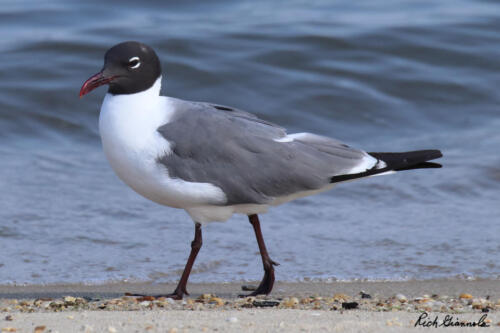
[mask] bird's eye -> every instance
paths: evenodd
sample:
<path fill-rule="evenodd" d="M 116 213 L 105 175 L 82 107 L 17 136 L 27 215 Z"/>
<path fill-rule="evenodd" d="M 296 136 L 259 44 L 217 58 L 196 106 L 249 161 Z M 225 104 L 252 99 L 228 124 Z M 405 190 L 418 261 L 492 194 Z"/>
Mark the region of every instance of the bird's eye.
<path fill-rule="evenodd" d="M 135 69 L 139 67 L 141 63 L 139 57 L 133 57 L 129 59 L 128 66 L 129 67 L 132 69 Z"/>

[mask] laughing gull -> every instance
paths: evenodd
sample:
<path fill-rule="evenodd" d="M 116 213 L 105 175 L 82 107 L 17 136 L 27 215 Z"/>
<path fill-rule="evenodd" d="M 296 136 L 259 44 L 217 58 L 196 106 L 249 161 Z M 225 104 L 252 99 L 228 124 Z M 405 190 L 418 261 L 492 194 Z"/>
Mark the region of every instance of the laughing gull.
<path fill-rule="evenodd" d="M 249 295 L 270 294 L 274 283 L 274 262 L 268 255 L 261 231 L 258 214 L 266 212 L 269 208 L 295 199 L 329 190 L 337 183 L 404 170 L 424 168 L 440 168 L 440 164 L 427 161 L 442 157 L 440 150 L 426 150 L 397 153 L 369 153 L 349 146 L 335 139 L 309 133 L 287 134 L 284 128 L 259 118 L 250 113 L 230 107 L 209 103 L 186 101 L 160 95 L 161 77 L 160 61 L 152 48 L 142 43 L 130 41 L 115 45 L 106 52 L 102 70 L 88 79 L 81 88 L 80 97 L 102 85 L 108 84 L 108 91 L 101 106 L 99 129 L 105 154 L 115 173 L 137 193 L 159 204 L 186 210 L 194 222 L 195 235 L 183 274 L 174 293 L 162 296 L 180 299 L 187 293 L 186 286 L 194 261 L 202 245 L 202 225 L 214 221 L 226 221 L 235 213 L 247 215 L 256 235 L 265 273 L 260 285 Z"/>

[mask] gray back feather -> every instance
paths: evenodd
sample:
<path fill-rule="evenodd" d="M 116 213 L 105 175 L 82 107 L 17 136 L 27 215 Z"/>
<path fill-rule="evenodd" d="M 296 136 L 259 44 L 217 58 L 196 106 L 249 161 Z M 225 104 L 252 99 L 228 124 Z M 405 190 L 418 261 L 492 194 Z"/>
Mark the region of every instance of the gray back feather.
<path fill-rule="evenodd" d="M 274 198 L 308 190 L 316 190 L 328 185 L 332 176 L 343 174 L 361 162 L 365 154 L 361 151 L 353 149 L 338 141 L 324 137 L 310 134 L 305 140 L 299 139 L 289 142 L 277 142 L 273 140 L 287 136 L 284 129 L 246 112 L 222 106 L 178 100 L 173 100 L 175 104 L 175 113 L 169 123 L 158 128 L 158 132 L 171 143 L 172 153 L 158 158 L 158 162 L 167 168 L 170 176 L 192 182 L 212 183 L 222 189 L 227 197 L 227 204 L 267 204 Z"/>

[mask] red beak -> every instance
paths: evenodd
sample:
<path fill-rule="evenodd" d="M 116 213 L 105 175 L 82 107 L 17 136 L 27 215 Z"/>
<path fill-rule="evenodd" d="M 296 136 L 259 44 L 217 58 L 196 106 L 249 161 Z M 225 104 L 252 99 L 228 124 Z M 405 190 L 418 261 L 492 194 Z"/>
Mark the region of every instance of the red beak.
<path fill-rule="evenodd" d="M 79 95 L 80 99 L 82 97 L 96 88 L 102 85 L 107 84 L 114 80 L 117 76 L 106 77 L 104 76 L 102 71 L 92 76 L 87 80 L 84 83 L 81 88 Z"/>

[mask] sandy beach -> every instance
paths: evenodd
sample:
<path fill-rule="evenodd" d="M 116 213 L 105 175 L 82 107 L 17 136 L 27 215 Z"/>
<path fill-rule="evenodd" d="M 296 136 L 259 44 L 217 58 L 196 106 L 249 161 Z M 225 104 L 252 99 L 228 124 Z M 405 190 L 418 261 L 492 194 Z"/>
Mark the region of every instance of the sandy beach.
<path fill-rule="evenodd" d="M 150 295 L 172 291 L 174 284 L 116 283 L 97 285 L 74 285 L 20 286 L 6 285 L 0 286 L 0 329 L 4 332 L 195 332 L 337 332 L 373 332 L 410 331 L 417 325 L 443 328 L 447 325 L 483 324 L 492 329 L 500 329 L 500 282 L 496 280 L 430 280 L 426 281 L 376 282 L 336 282 L 328 283 L 306 282 L 278 282 L 273 293 L 266 297 L 238 297 L 242 292 L 242 285 L 250 283 L 192 284 L 187 288 L 192 294 L 181 302 L 162 298 L 124 296 L 125 292 L 142 293 Z M 467 331 L 478 328 L 452 327 L 454 332 Z M 426 312 L 428 317 L 420 317 Z"/>

